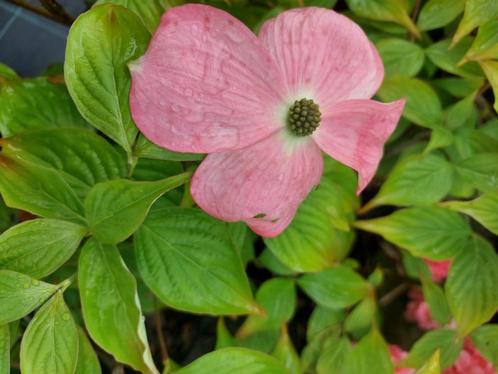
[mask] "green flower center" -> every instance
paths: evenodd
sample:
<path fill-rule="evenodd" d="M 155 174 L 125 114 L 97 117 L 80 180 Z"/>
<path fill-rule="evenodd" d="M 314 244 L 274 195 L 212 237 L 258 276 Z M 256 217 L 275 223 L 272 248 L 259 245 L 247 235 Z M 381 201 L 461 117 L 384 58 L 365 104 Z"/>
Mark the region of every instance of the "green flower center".
<path fill-rule="evenodd" d="M 287 120 L 287 125 L 292 133 L 297 136 L 307 136 L 313 133 L 320 124 L 321 114 L 318 105 L 313 100 L 304 98 L 294 102 L 289 109 Z"/>

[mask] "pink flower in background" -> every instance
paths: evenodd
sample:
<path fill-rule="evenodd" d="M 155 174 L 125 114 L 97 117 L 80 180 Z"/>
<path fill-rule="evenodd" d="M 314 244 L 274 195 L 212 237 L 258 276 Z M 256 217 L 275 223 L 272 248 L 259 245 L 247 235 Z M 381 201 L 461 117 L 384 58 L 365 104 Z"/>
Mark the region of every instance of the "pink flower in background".
<path fill-rule="evenodd" d="M 428 259 L 424 259 L 425 262 L 429 268 L 430 271 L 434 282 L 440 282 L 444 280 L 447 276 L 451 265 L 451 260 L 436 261 Z"/>
<path fill-rule="evenodd" d="M 497 374 L 497 371 L 493 367 L 493 365 L 484 358 L 477 350 L 470 339 L 466 339 L 463 348 L 454 364 L 449 368 L 442 373 L 447 374 Z"/>
<path fill-rule="evenodd" d="M 394 374 L 413 374 L 417 371 L 416 370 L 412 368 L 407 368 L 397 367 L 400 363 L 408 354 L 398 346 L 396 345 L 391 344 L 388 346 L 391 357 L 391 361 L 395 367 L 395 369 Z"/>
<path fill-rule="evenodd" d="M 358 194 L 374 176 L 382 155 L 384 143 L 393 131 L 404 107 L 404 100 L 386 104 L 370 100 L 383 80 L 383 68 L 379 55 L 360 27 L 345 17 L 333 11 L 319 8 L 305 8 L 290 10 L 265 23 L 257 36 L 239 21 L 223 11 L 205 5 L 189 4 L 173 8 L 164 15 L 145 55 L 130 66 L 132 78 L 130 101 L 133 118 L 146 137 L 159 146 L 181 152 L 209 153 L 192 178 L 191 193 L 196 203 L 209 214 L 226 221 L 245 221 L 256 233 L 268 237 L 278 235 L 289 225 L 299 205 L 320 180 L 323 163 L 321 151 L 356 170 L 359 176 Z"/>
<path fill-rule="evenodd" d="M 408 293 L 409 300 L 405 314 L 407 320 L 414 322 L 423 330 L 429 330 L 434 329 L 440 327 L 438 323 L 432 319 L 428 305 L 424 298 L 422 291 L 418 288 L 412 288 Z"/>

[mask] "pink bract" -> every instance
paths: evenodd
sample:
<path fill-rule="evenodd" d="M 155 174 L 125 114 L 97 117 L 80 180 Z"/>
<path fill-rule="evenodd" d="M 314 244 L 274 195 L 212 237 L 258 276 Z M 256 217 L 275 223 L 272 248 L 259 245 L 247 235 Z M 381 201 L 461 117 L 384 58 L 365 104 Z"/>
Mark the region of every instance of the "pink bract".
<path fill-rule="evenodd" d="M 433 319 L 430 313 L 429 307 L 427 303 L 424 299 L 422 291 L 418 288 L 413 288 L 409 291 L 408 296 L 410 300 L 407 305 L 405 313 L 407 320 L 414 322 L 423 330 L 429 330 L 437 328 L 441 326 L 435 321 Z"/>
<path fill-rule="evenodd" d="M 409 368 L 399 367 L 400 362 L 409 354 L 396 345 L 391 344 L 388 346 L 391 357 L 391 361 L 395 367 L 395 369 L 394 374 L 413 374 L 417 371 L 415 369 Z"/>
<path fill-rule="evenodd" d="M 432 276 L 433 281 L 436 282 L 441 282 L 447 277 L 451 264 L 451 260 L 436 261 L 428 259 L 426 259 L 424 260 L 427 265 Z"/>
<path fill-rule="evenodd" d="M 239 21 L 224 11 L 200 4 L 190 4 L 173 8 L 164 15 L 145 55 L 130 66 L 132 80 L 130 103 L 132 115 L 138 127 L 149 140 L 162 147 L 179 152 L 209 153 L 192 179 L 191 193 L 196 203 L 209 214 L 226 221 L 244 221 L 258 234 L 269 237 L 278 235 L 289 225 L 299 205 L 319 182 L 322 171 L 322 150 L 359 173 L 358 194 L 373 177 L 382 156 L 383 145 L 394 129 L 404 107 L 404 100 L 386 104 L 370 100 L 383 80 L 383 68 L 379 55 L 360 27 L 335 11 L 318 8 L 292 9 L 265 23 L 257 37 Z M 287 114 L 293 102 L 304 98 L 310 99 L 319 105 L 322 120 L 318 129 L 309 136 L 295 136 L 287 125 Z"/>

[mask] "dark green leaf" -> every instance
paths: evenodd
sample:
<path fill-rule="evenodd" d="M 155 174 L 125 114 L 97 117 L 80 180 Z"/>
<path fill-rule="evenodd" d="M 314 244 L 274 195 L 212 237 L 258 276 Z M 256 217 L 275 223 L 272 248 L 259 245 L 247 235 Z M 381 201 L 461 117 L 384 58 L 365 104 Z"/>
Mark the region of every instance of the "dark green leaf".
<path fill-rule="evenodd" d="M 8 324 L 2 324 L 0 327 L 0 372 L 8 374 L 10 371 L 10 329 Z"/>
<path fill-rule="evenodd" d="M 486 192 L 494 192 L 498 191 L 498 153 L 483 153 L 475 155 L 456 163 L 456 169 L 458 173 L 463 179 L 463 180 L 479 190 Z"/>
<path fill-rule="evenodd" d="M 380 42 L 376 43 L 377 48 L 384 64 L 385 72 L 387 77 L 396 76 L 396 75 L 410 77 L 416 76 L 422 67 L 424 62 L 424 50 L 416 44 L 405 40 L 392 38 L 393 39 L 382 39 Z"/>
<path fill-rule="evenodd" d="M 417 24 L 420 30 L 431 30 L 445 26 L 455 19 L 464 10 L 465 0 L 428 0 L 423 6 L 418 17 Z"/>
<path fill-rule="evenodd" d="M 241 261 L 229 238 L 225 223 L 218 221 L 195 209 L 182 209 L 174 207 L 166 207 L 152 210 L 148 217 L 135 236 L 136 255 L 138 268 L 143 279 L 150 289 L 167 305 L 182 310 L 197 313 L 206 313 L 218 315 L 251 313 L 257 311 Z"/>
<path fill-rule="evenodd" d="M 159 160 L 180 161 L 196 161 L 201 160 L 204 156 L 203 154 L 181 153 L 170 151 L 155 145 L 148 140 L 141 134 L 140 134 L 135 145 L 134 150 L 134 155 L 139 158 L 146 158 Z"/>
<path fill-rule="evenodd" d="M 452 316 L 450 311 L 446 297 L 442 289 L 436 284 L 428 277 L 423 276 L 422 279 L 423 292 L 424 298 L 428 305 L 432 319 L 442 326 L 447 324 L 450 320 Z"/>

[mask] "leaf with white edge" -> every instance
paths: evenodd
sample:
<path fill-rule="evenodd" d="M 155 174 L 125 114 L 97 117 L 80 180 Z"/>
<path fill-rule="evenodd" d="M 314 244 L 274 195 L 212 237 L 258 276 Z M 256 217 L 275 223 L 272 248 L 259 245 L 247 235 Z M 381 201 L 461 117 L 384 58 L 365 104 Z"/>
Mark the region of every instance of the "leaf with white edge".
<path fill-rule="evenodd" d="M 69 184 L 64 180 L 58 172 L 52 169 L 31 163 L 8 157 L 5 155 L 0 155 L 0 192 L 7 206 L 27 211 L 41 217 L 61 219 L 85 225 L 84 212 L 83 204 Z"/>
<path fill-rule="evenodd" d="M 390 204 L 403 206 L 412 205 L 425 205 L 433 203 L 443 198 L 451 189 L 453 182 L 453 166 L 443 157 L 435 153 L 433 154 L 409 156 L 401 160 L 393 169 L 378 193 L 371 201 L 369 201 L 366 207 L 371 208 L 381 205 Z"/>
<path fill-rule="evenodd" d="M 418 74 L 424 63 L 424 50 L 416 44 L 402 39 L 388 38 L 390 39 L 383 39 L 376 43 L 376 46 L 384 64 L 385 72 L 388 77 L 397 75 L 400 76 L 412 77 Z"/>
<path fill-rule="evenodd" d="M 349 267 L 344 265 L 339 265 L 333 268 L 323 270 L 317 273 L 302 275 L 298 280 L 298 284 L 308 296 L 310 296 L 317 304 L 334 309 L 347 307 L 356 303 L 366 296 L 370 291 L 370 286 L 362 277 Z"/>
<path fill-rule="evenodd" d="M 252 315 L 247 318 L 237 332 L 237 336 L 241 337 L 249 335 L 261 330 L 270 329 L 279 329 L 287 322 L 291 319 L 296 308 L 296 293 L 294 281 L 290 279 L 278 278 L 272 278 L 262 284 L 256 293 L 256 302 L 264 311 L 264 316 Z"/>
<path fill-rule="evenodd" d="M 452 45 L 454 45 L 471 32 L 475 28 L 482 25 L 498 16 L 498 2 L 495 0 L 466 0 L 464 14 L 452 39 Z"/>
<path fill-rule="evenodd" d="M 388 216 L 369 220 L 357 221 L 354 227 L 381 235 L 387 240 L 411 252 L 415 256 L 438 260 L 448 259 L 460 253 L 469 240 L 472 232 L 467 222 L 457 213 L 438 207 L 418 207 L 399 210 Z"/>
<path fill-rule="evenodd" d="M 473 62 L 469 62 L 459 67 L 458 64 L 463 58 L 473 42 L 472 38 L 468 37 L 463 39 L 459 44 L 450 49 L 450 40 L 448 39 L 440 41 L 429 46 L 426 50 L 426 54 L 429 60 L 430 60 L 439 68 L 450 73 L 467 78 L 471 78 L 482 77 L 483 75 L 482 71 L 477 63 Z"/>
<path fill-rule="evenodd" d="M 315 272 L 331 266 L 334 261 L 341 259 L 346 255 L 354 239 L 354 233 L 349 231 L 349 225 L 354 218 L 353 210 L 358 202 L 354 192 L 349 191 L 342 185 L 324 175 L 321 180 L 319 185 L 300 206 L 292 222 L 282 234 L 273 238 L 265 238 L 264 241 L 268 248 L 279 261 L 290 269 L 299 272 Z"/>
<path fill-rule="evenodd" d="M 17 320 L 28 314 L 38 307 L 57 291 L 57 286 L 36 280 L 26 275 L 8 270 L 0 270 L 0 325 L 2 325 Z"/>
<path fill-rule="evenodd" d="M 80 112 L 91 124 L 122 146 L 127 153 L 131 154 L 132 147 L 138 132 L 130 113 L 128 98 L 131 81 L 127 66 L 128 62 L 136 59 L 144 53 L 151 36 L 137 15 L 127 9 L 117 5 L 107 4 L 95 7 L 79 16 L 72 26 L 68 36 L 64 69 L 65 78 L 69 92 Z"/>
<path fill-rule="evenodd" d="M 417 37 L 420 37 L 420 33 L 416 26 L 413 22 L 408 13 L 408 7 L 406 2 L 395 0 L 345 0 L 350 9 L 356 14 L 361 17 L 379 21 L 387 21 L 394 22 L 404 27 Z"/>
<path fill-rule="evenodd" d="M 286 328 L 283 328 L 281 335 L 272 353 L 272 355 L 282 362 L 287 369 L 290 374 L 301 374 L 301 367 L 299 355 L 298 355 Z"/>
<path fill-rule="evenodd" d="M 489 82 L 492 87 L 494 96 L 494 109 L 498 114 L 498 61 L 492 60 L 487 60 L 483 61 L 479 61 L 480 66 L 484 71 L 487 78 Z"/>
<path fill-rule="evenodd" d="M 498 192 L 498 153 L 479 153 L 456 163 L 455 165 L 457 173 L 462 177 L 465 182 L 481 191 L 488 192 Z"/>
<path fill-rule="evenodd" d="M 0 235 L 0 269 L 6 269 L 19 272 L 35 278 L 42 278 L 52 273 L 65 263 L 74 253 L 87 231 L 87 228 L 66 221 L 51 219 L 34 219 L 22 223 L 12 227 Z"/>
<path fill-rule="evenodd" d="M 74 374 L 101 374 L 101 369 L 100 364 L 96 353 L 93 348 L 84 331 L 80 328 L 78 328 L 78 334 L 79 346 L 77 364 Z"/>
<path fill-rule="evenodd" d="M 56 170 L 79 195 L 84 197 L 91 187 L 97 183 L 126 176 L 126 159 L 123 153 L 117 151 L 114 147 L 93 131 L 88 129 L 49 129 L 47 130 L 32 130 L 7 138 L 0 140 L 3 153 L 12 157 L 16 157 Z"/>
<path fill-rule="evenodd" d="M 467 214 L 485 227 L 490 231 L 496 235 L 498 235 L 498 192 L 488 192 L 473 200 L 469 201 L 450 201 L 442 203 L 441 205 L 452 210 Z"/>
<path fill-rule="evenodd" d="M 137 230 L 144 220 L 152 204 L 163 194 L 186 183 L 191 178 L 191 173 L 184 173 L 155 182 L 141 181 L 134 181 L 123 179 L 100 183 L 94 186 L 90 191 L 85 200 L 86 216 L 91 233 L 101 242 L 105 244 L 116 244 L 126 239 Z"/>
<path fill-rule="evenodd" d="M 424 31 L 439 28 L 445 26 L 455 19 L 464 10 L 465 0 L 429 0 L 422 7 L 418 16 L 417 23 L 418 28 Z"/>
<path fill-rule="evenodd" d="M 245 314 L 258 312 L 258 308 L 255 304 L 241 260 L 230 240 L 226 224 L 211 217 L 199 210 L 174 207 L 152 209 L 148 217 L 135 235 L 136 259 L 139 272 L 147 286 L 167 305 L 180 310 L 196 313 L 206 313 L 217 315 Z"/>
<path fill-rule="evenodd" d="M 433 330 L 426 333 L 414 344 L 404 362 L 406 364 L 413 367 L 420 367 L 433 355 L 436 350 L 440 349 L 440 363 L 442 370 L 450 367 L 457 358 L 461 350 L 463 343 L 461 339 L 458 336 L 455 330 L 444 328 Z"/>
<path fill-rule="evenodd" d="M 260 352 L 244 348 L 228 347 L 207 354 L 197 359 L 193 362 L 185 367 L 175 372 L 175 374 L 196 374 L 205 373 L 228 374 L 238 373 L 243 374 L 289 374 L 289 371 L 275 358 Z"/>
<path fill-rule="evenodd" d="M 417 370 L 415 374 L 439 374 L 441 373 L 440 364 L 440 351 L 436 350 L 422 367 Z"/>
<path fill-rule="evenodd" d="M 478 31 L 477 35 L 472 44 L 470 48 L 465 55 L 464 60 L 479 60 L 492 59 L 498 57 L 498 19 L 496 19 L 488 22 L 480 27 Z"/>
<path fill-rule="evenodd" d="M 173 152 L 157 146 L 151 142 L 142 134 L 140 134 L 134 147 L 134 153 L 135 157 L 142 158 L 154 159 L 158 160 L 181 161 L 198 161 L 204 158 L 204 154 L 185 153 Z"/>
<path fill-rule="evenodd" d="M 29 324 L 22 339 L 20 354 L 21 371 L 25 374 L 54 373 L 74 373 L 77 364 L 79 347 L 77 327 L 72 317 L 69 309 L 65 303 L 61 292 L 57 292 L 35 315 Z"/>
<path fill-rule="evenodd" d="M 157 373 L 151 355 L 146 336 L 144 321 L 137 293 L 137 282 L 121 258 L 119 252 L 115 246 L 105 246 L 94 239 L 90 239 L 84 246 L 80 254 L 78 271 L 79 288 L 84 321 L 90 335 L 95 342 L 105 350 L 114 356 L 117 361 L 122 362 L 143 373 Z"/>
<path fill-rule="evenodd" d="M 498 256 L 489 242 L 475 234 L 462 252 L 457 255 L 452 263 L 445 285 L 445 289 L 449 305 L 461 335 L 464 336 L 483 323 L 491 319 L 498 309 L 498 271 Z"/>
<path fill-rule="evenodd" d="M 425 82 L 416 78 L 400 77 L 393 77 L 385 79 L 378 93 L 379 97 L 386 102 L 390 102 L 402 98 L 406 98 L 406 104 L 402 115 L 409 120 L 421 126 L 432 128 L 440 125 L 443 119 L 443 113 L 441 103 L 439 97 L 432 87 Z"/>
<path fill-rule="evenodd" d="M 0 131 L 3 137 L 6 137 L 30 129 L 39 129 L 88 126 L 86 122 L 78 112 L 68 93 L 64 83 L 59 83 L 51 82 L 50 78 L 39 77 L 34 79 L 20 80 L 0 81 Z"/>
<path fill-rule="evenodd" d="M 382 336 L 376 328 L 372 328 L 369 334 L 362 338 L 348 353 L 345 359 L 343 371 L 342 372 L 346 374 L 369 374 L 373 373 L 380 374 L 391 374 L 393 371 L 393 367 L 388 348 Z"/>
<path fill-rule="evenodd" d="M 2 324 L 0 327 L 0 373 L 9 374 L 10 370 L 10 349 L 11 345 L 10 336 L 10 328 L 8 324 Z"/>
<path fill-rule="evenodd" d="M 498 366 L 498 324 L 488 324 L 482 326 L 478 328 L 473 332 L 471 336 L 473 344 L 479 352 L 483 356 L 496 367 Z"/>
<path fill-rule="evenodd" d="M 98 0 L 95 4 L 95 6 L 103 4 L 113 4 L 120 5 L 128 9 L 137 15 L 142 21 L 145 27 L 152 33 L 155 31 L 159 23 L 161 15 L 168 9 L 171 7 L 169 0 Z"/>

